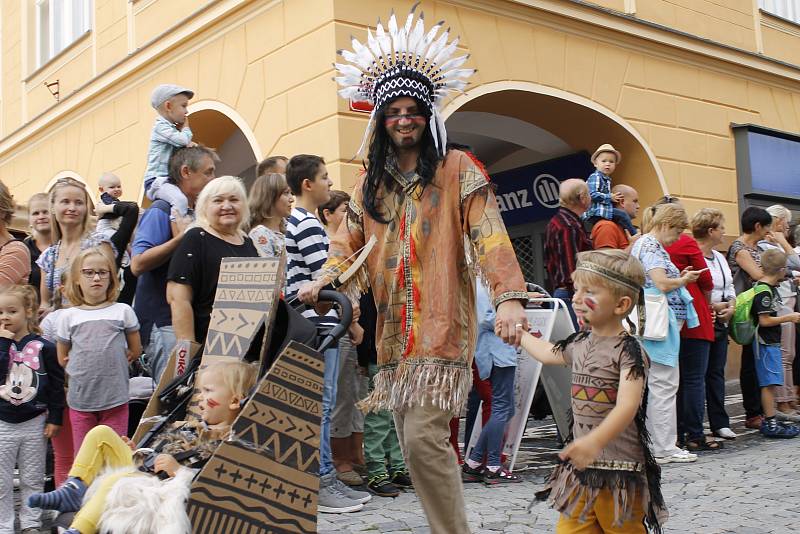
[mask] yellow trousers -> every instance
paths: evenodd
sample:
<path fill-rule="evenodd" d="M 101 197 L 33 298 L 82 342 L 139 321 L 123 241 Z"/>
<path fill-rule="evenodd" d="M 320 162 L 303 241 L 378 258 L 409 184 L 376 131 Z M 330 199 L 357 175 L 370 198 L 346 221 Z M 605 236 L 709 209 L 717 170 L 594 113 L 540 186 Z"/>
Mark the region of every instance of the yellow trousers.
<path fill-rule="evenodd" d="M 80 478 L 87 486 L 91 485 L 99 473 L 105 469 L 119 469 L 133 466 L 132 451 L 117 433 L 108 426 L 101 425 L 94 428 L 86 435 L 68 476 Z M 127 472 L 120 472 L 106 476 L 89 501 L 85 503 L 72 522 L 71 527 L 76 529 L 82 534 L 96 534 L 98 530 L 98 524 L 105 506 L 107 495 L 117 481 L 123 477 L 133 475 Z"/>
<path fill-rule="evenodd" d="M 578 518 L 585 504 L 585 498 L 581 497 L 571 518 L 562 513 L 556 527 L 556 534 L 647 534 L 643 523 L 644 513 L 640 498 L 636 498 L 633 510 L 633 517 L 620 527 L 613 527 L 615 509 L 613 497 L 609 490 L 604 489 L 600 491 L 594 506 L 588 511 L 585 522 L 579 522 Z"/>

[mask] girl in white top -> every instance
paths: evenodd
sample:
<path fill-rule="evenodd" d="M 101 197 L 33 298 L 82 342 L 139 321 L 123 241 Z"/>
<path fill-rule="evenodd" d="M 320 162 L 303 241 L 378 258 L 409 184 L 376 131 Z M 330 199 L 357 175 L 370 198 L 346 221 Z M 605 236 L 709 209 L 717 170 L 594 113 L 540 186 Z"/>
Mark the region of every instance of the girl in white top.
<path fill-rule="evenodd" d="M 725 370 L 728 346 L 727 325 L 734 311 L 735 296 L 732 273 L 725 256 L 712 247 L 721 245 L 725 230 L 725 222 L 722 212 L 716 209 L 703 208 L 693 216 L 691 223 L 692 232 L 705 258 L 714 283 L 710 301 L 715 321 L 715 338 L 709 350 L 709 362 L 706 374 L 706 400 L 709 422 L 713 434 L 724 439 L 735 439 L 736 435 L 730 428 L 730 420 L 725 408 Z"/>
<path fill-rule="evenodd" d="M 248 203 L 250 211 L 249 234 L 259 252 L 260 256 L 269 258 L 282 256 L 285 251 L 285 237 L 286 219 L 291 213 L 294 198 L 283 174 L 271 173 L 258 177 L 252 186 L 248 199 Z"/>
<path fill-rule="evenodd" d="M 73 437 L 74 450 L 79 450 L 84 437 L 94 426 L 105 424 L 121 435 L 127 434 L 128 417 L 129 381 L 128 363 L 139 357 L 141 350 L 138 321 L 132 308 L 126 304 L 116 302 L 118 290 L 115 261 L 104 249 L 90 248 L 80 253 L 71 265 L 66 289 L 67 297 L 74 307 L 64 310 L 57 322 L 57 349 L 59 361 L 69 376 L 67 400 Z"/>

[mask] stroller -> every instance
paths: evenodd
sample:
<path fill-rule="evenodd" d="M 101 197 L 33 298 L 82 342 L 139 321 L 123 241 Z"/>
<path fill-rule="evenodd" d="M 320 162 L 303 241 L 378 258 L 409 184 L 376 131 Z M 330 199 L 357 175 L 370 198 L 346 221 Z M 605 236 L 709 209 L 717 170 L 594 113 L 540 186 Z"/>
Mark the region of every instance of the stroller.
<path fill-rule="evenodd" d="M 319 301 L 334 303 L 339 309 L 340 322 L 330 329 L 320 330 L 283 299 L 273 308 L 272 329 L 267 324 L 258 382 L 254 391 L 242 404 L 242 410 L 232 427 L 232 438 L 221 444 L 192 483 L 187 510 L 193 533 L 250 532 L 316 532 L 321 403 L 324 363 L 321 353 L 335 344 L 346 331 L 352 319 L 352 307 L 346 296 L 334 291 L 320 291 Z M 202 359 L 198 355 L 190 360 L 184 373 L 158 392 L 159 415 L 153 425 L 136 442 L 139 448 L 151 447 L 158 442 L 158 437 L 171 423 L 191 416 L 194 381 Z M 72 520 L 72 514 L 61 514 L 56 526 L 67 526 Z M 152 423 L 153 418 L 144 418 L 142 424 Z"/>

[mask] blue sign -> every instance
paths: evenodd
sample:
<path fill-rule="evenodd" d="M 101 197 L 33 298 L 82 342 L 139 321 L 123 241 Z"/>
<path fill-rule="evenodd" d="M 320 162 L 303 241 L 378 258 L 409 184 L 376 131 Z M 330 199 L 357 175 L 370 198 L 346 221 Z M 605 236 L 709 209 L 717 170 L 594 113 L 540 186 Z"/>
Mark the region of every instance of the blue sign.
<path fill-rule="evenodd" d="M 559 186 L 562 181 L 571 178 L 586 179 L 595 169 L 589 160 L 590 156 L 586 151 L 510 170 L 492 174 L 491 179 L 496 188 L 495 194 L 506 226 L 513 226 L 548 219 L 554 215 L 559 206 Z"/>
<path fill-rule="evenodd" d="M 800 142 L 748 130 L 747 135 L 749 140 L 751 183 L 753 192 L 770 194 L 800 200 Z"/>

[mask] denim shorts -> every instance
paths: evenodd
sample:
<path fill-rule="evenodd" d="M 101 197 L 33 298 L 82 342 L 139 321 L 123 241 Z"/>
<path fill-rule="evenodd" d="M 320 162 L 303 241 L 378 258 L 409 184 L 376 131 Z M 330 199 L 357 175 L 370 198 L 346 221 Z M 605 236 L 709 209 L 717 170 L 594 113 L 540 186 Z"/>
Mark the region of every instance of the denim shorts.
<path fill-rule="evenodd" d="M 783 374 L 783 369 L 781 349 L 780 345 L 766 345 L 758 342 L 758 350 L 755 356 L 755 367 L 759 385 L 761 387 L 773 385 L 784 385 Z"/>

